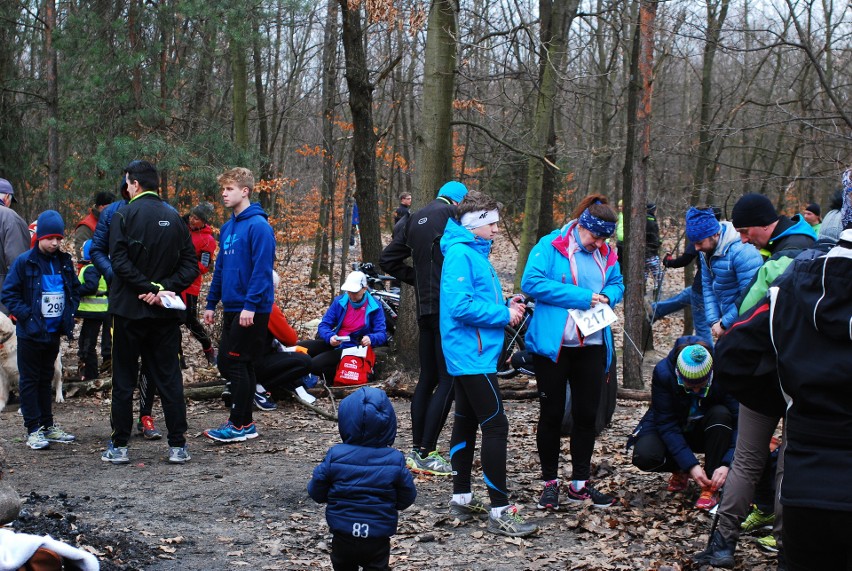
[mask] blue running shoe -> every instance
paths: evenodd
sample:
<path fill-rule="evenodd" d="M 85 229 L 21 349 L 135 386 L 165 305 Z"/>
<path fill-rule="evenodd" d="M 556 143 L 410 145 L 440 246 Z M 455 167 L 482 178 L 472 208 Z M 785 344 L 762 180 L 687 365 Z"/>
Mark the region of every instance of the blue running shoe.
<path fill-rule="evenodd" d="M 255 392 L 253 397 L 254 403 L 257 408 L 262 411 L 271 411 L 277 409 L 277 404 L 273 401 L 269 392 L 259 393 L 261 392 Z"/>
<path fill-rule="evenodd" d="M 125 464 L 130 462 L 128 454 L 128 449 L 126 446 L 122 447 L 115 447 L 113 443 L 110 441 L 106 450 L 102 453 L 101 457 L 102 461 L 109 462 L 113 464 Z"/>
<path fill-rule="evenodd" d="M 204 435 L 209 438 L 216 441 L 225 443 L 242 442 L 248 439 L 243 428 L 238 428 L 232 424 L 230 420 L 229 420 L 218 428 L 205 430 Z"/>
<path fill-rule="evenodd" d="M 251 439 L 258 438 L 259 434 L 256 427 L 256 424 L 253 422 L 248 425 L 243 426 L 240 430 L 242 430 L 244 434 L 246 439 Z"/>

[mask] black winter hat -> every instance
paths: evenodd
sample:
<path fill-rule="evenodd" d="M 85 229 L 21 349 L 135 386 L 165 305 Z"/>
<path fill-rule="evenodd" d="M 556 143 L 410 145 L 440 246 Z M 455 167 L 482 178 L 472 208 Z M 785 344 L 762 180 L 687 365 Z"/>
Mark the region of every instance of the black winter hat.
<path fill-rule="evenodd" d="M 767 226 L 777 221 L 779 217 L 771 201 L 764 195 L 753 193 L 749 193 L 740 198 L 732 209 L 732 223 L 735 228 L 758 227 Z"/>
<path fill-rule="evenodd" d="M 213 216 L 214 210 L 213 206 L 208 202 L 204 202 L 206 203 L 201 203 L 190 210 L 190 214 L 200 219 L 206 224 L 208 224 Z"/>
<path fill-rule="evenodd" d="M 807 205 L 807 207 L 803 210 L 809 211 L 818 217 L 821 217 L 821 209 L 818 203 L 811 203 Z"/>

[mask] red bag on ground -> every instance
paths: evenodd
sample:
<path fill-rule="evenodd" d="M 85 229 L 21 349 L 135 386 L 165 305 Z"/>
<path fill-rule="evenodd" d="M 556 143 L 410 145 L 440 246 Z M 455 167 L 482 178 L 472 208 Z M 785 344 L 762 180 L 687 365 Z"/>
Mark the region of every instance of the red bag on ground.
<path fill-rule="evenodd" d="M 347 348 L 342 351 L 341 359 L 338 365 L 334 380 L 334 385 L 358 385 L 367 383 L 372 372 L 375 362 L 375 354 L 372 347 L 356 346 L 358 347 Z"/>

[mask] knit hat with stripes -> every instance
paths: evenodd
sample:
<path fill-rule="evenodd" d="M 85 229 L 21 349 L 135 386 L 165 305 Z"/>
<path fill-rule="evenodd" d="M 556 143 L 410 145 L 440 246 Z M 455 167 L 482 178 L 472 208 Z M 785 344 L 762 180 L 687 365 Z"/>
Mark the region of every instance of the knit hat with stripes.
<path fill-rule="evenodd" d="M 713 359 L 708 350 L 702 345 L 694 344 L 688 346 L 681 351 L 677 359 L 676 369 L 678 378 L 682 384 L 688 387 L 695 387 L 707 385 L 711 380 L 713 375 Z"/>

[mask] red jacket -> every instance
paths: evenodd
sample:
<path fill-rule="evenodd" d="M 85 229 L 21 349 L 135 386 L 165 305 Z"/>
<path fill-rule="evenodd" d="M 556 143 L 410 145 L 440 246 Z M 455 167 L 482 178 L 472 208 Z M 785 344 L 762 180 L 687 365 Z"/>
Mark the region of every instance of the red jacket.
<path fill-rule="evenodd" d="M 198 296 L 200 293 L 200 288 L 203 277 L 214 265 L 214 256 L 217 245 L 216 241 L 213 237 L 213 233 L 212 228 L 207 224 L 203 228 L 196 230 L 189 228 L 198 263 L 199 274 L 194 281 L 183 293 Z"/>

